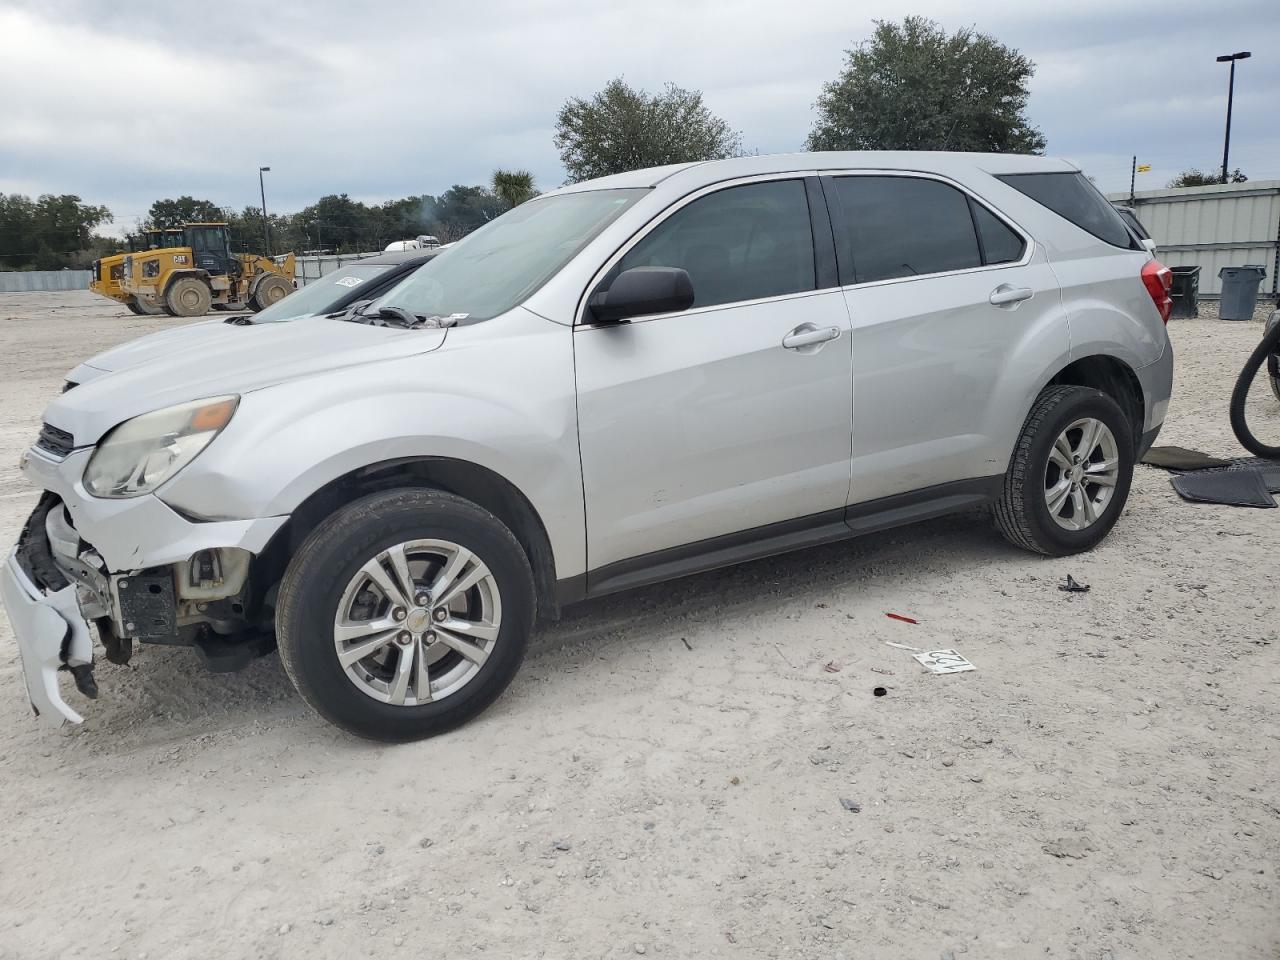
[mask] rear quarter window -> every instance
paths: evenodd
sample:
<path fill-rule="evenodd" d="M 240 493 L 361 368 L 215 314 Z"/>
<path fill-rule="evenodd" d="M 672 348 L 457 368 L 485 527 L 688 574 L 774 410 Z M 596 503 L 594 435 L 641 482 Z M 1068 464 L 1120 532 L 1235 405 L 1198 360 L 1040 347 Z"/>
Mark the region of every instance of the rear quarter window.
<path fill-rule="evenodd" d="M 997 176 L 997 178 L 1085 231 L 1111 245 L 1127 249 L 1138 249 L 1138 244 L 1117 211 L 1094 187 L 1083 174 L 1076 172 L 1013 174 Z"/>

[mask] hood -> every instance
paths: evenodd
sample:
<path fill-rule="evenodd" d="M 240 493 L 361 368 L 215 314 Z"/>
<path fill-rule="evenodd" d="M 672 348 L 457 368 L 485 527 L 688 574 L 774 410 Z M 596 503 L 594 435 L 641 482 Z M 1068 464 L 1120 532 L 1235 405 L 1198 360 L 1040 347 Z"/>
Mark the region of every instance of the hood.
<path fill-rule="evenodd" d="M 67 375 L 67 379 L 78 384 L 84 384 L 105 374 L 137 365 L 157 358 L 190 350 L 200 350 L 209 342 L 225 336 L 232 336 L 239 330 L 236 326 L 219 319 L 210 319 L 149 334 L 102 352 L 81 363 Z"/>
<path fill-rule="evenodd" d="M 76 447 L 94 444 L 113 426 L 132 417 L 183 402 L 228 394 L 241 394 L 291 380 L 358 365 L 402 358 L 435 350 L 443 344 L 448 330 L 438 328 L 402 329 L 315 318 L 304 323 L 278 323 L 255 326 L 226 325 L 224 330 L 213 332 L 210 324 L 199 324 L 155 335 L 156 339 L 186 333 L 152 349 L 141 346 L 153 336 L 119 349 L 134 347 L 151 354 L 113 372 L 105 372 L 56 398 L 45 411 L 45 422 L 72 433 Z"/>

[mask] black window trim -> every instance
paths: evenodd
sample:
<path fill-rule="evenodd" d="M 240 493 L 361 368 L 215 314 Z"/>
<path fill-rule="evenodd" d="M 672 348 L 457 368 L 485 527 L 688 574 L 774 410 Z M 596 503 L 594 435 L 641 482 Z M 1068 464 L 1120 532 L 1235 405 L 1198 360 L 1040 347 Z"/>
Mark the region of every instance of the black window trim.
<path fill-rule="evenodd" d="M 1033 258 L 1035 241 L 1022 227 L 962 183 L 946 176 L 928 171 L 905 170 L 855 169 L 851 170 L 823 170 L 821 177 L 831 214 L 833 231 L 844 230 L 847 221 L 834 184 L 835 179 L 856 176 L 897 177 L 934 180 L 956 189 L 966 198 L 981 258 L 984 262 L 979 266 L 917 275 L 856 282 L 851 255 L 841 243 L 835 244 L 841 289 L 860 288 L 1026 266 Z M 988 264 L 973 208 L 975 204 L 981 206 L 995 218 L 1010 228 L 1023 242 L 1023 254 L 1019 260 Z"/>
<path fill-rule="evenodd" d="M 841 289 L 836 271 L 837 251 L 829 209 L 819 209 L 815 202 L 814 185 L 821 192 L 820 174 L 812 169 L 761 174 L 719 181 L 696 188 L 665 207 L 640 227 L 610 255 L 596 271 L 580 296 L 572 328 L 593 329 L 612 326 L 595 324 L 586 316 L 586 305 L 591 295 L 619 261 L 634 247 L 674 214 L 688 205 L 706 196 L 736 187 L 767 182 L 799 181 L 805 192 L 814 246 L 815 272 L 815 288 L 767 297 L 692 307 L 683 311 L 655 314 L 632 318 L 629 323 L 639 323 L 672 317 L 695 315 L 714 311 L 812 296 Z M 819 219 L 827 225 L 825 243 Z M 829 281 L 830 286 L 823 286 L 823 280 Z"/>

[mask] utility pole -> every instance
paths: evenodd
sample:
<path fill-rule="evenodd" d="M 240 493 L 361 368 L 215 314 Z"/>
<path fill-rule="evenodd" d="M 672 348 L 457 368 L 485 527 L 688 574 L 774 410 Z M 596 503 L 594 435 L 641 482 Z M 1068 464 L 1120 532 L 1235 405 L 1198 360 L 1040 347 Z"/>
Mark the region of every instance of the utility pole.
<path fill-rule="evenodd" d="M 1226 185 L 1228 176 L 1228 165 L 1233 102 L 1235 64 L 1237 60 L 1243 60 L 1251 57 L 1251 52 L 1245 51 L 1231 54 L 1218 56 L 1216 62 L 1230 62 L 1229 85 L 1223 160 L 1221 172 L 1221 182 Z"/>
<path fill-rule="evenodd" d="M 1136 175 L 1137 170 L 1136 155 L 1132 156 L 1131 173 L 1131 179 L 1129 205 L 1133 206 L 1135 202 L 1135 197 Z"/>
<path fill-rule="evenodd" d="M 268 257 L 273 255 L 269 228 L 269 224 L 265 199 L 265 190 L 263 174 L 271 169 L 269 166 L 259 166 L 260 191 L 262 204 L 262 212 L 264 232 L 264 238 L 267 248 Z"/>

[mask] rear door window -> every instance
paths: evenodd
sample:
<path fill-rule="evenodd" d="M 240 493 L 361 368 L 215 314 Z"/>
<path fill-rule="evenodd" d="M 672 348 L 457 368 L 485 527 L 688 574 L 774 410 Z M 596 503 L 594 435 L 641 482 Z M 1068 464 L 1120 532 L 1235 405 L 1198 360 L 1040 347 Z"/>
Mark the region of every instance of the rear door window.
<path fill-rule="evenodd" d="M 833 179 L 844 226 L 836 240 L 842 247 L 842 280 L 849 281 L 843 274 L 852 263 L 854 282 L 860 283 L 962 270 L 982 265 L 982 258 L 967 195 L 955 188 L 935 180 L 912 177 L 886 176 L 846 176 Z"/>
<path fill-rule="evenodd" d="M 1022 258 L 1025 247 L 1025 243 L 1022 237 L 985 207 L 981 204 L 970 200 L 974 219 L 977 227 L 985 263 L 996 264 L 1017 262 Z"/>
<path fill-rule="evenodd" d="M 1087 232 L 1113 246 L 1136 250 L 1139 245 L 1116 210 L 1080 172 L 1062 172 L 1056 173 L 1018 174 L 1002 175 L 997 178 Z"/>
<path fill-rule="evenodd" d="M 613 275 L 636 266 L 663 266 L 687 270 L 694 288 L 694 308 L 772 297 L 816 289 L 814 248 L 804 181 L 797 179 L 746 184 L 727 188 L 702 197 L 675 212 L 635 245 L 612 271 Z"/>

